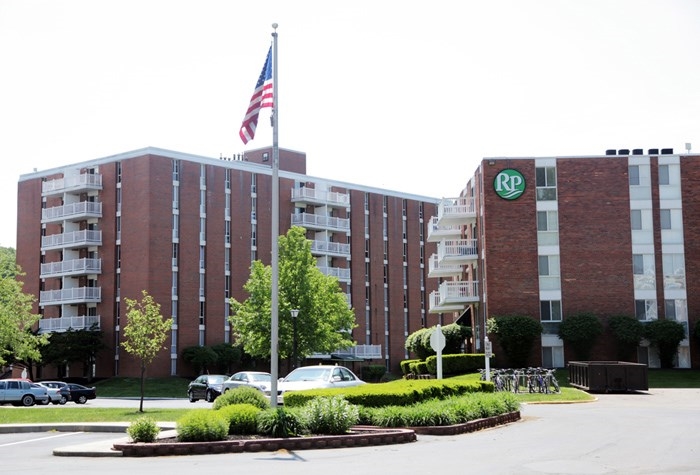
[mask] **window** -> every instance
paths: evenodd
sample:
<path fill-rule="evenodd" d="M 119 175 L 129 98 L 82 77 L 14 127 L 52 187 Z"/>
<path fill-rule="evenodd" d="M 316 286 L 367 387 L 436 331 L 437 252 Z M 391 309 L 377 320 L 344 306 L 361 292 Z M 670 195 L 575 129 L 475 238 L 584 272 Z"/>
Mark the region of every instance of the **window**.
<path fill-rule="evenodd" d="M 646 321 L 653 320 L 657 318 L 656 305 L 656 300 L 635 300 L 635 315 L 638 321 Z"/>
<path fill-rule="evenodd" d="M 561 312 L 561 301 L 540 301 L 541 313 L 541 321 L 562 321 Z"/>
<path fill-rule="evenodd" d="M 558 211 L 537 211 L 537 227 L 538 231 L 558 231 Z"/>
<path fill-rule="evenodd" d="M 629 185 L 632 186 L 640 185 L 640 181 L 639 166 L 637 165 L 631 165 L 628 167 Z"/>
<path fill-rule="evenodd" d="M 671 211 L 668 209 L 661 209 L 660 212 L 660 223 L 661 229 L 672 229 L 671 215 Z"/>
<path fill-rule="evenodd" d="M 641 210 L 634 209 L 636 210 L 631 210 L 630 214 L 631 218 L 631 229 L 634 230 L 641 230 L 642 228 L 642 215 Z"/>
<path fill-rule="evenodd" d="M 636 275 L 643 275 L 644 273 L 644 262 L 643 255 L 639 254 L 634 254 L 633 257 L 633 274 Z"/>
<path fill-rule="evenodd" d="M 556 192 L 556 167 L 538 167 L 536 170 L 536 176 L 537 198 L 538 201 L 551 201 L 557 199 Z"/>
<path fill-rule="evenodd" d="M 659 165 L 659 185 L 669 185 L 670 183 L 669 170 L 669 165 Z"/>
<path fill-rule="evenodd" d="M 559 276 L 559 256 L 552 255 L 550 256 L 538 256 L 539 268 L 539 276 Z"/>

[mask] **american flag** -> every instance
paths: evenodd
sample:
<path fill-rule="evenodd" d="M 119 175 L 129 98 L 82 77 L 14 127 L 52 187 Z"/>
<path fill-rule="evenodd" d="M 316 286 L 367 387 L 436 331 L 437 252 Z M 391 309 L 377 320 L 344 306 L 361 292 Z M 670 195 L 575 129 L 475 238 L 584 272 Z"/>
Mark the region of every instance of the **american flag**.
<path fill-rule="evenodd" d="M 254 138 L 260 110 L 265 107 L 273 107 L 273 91 L 272 68 L 272 47 L 270 47 L 266 60 L 257 82 L 241 127 L 239 134 L 244 144 L 246 144 Z"/>

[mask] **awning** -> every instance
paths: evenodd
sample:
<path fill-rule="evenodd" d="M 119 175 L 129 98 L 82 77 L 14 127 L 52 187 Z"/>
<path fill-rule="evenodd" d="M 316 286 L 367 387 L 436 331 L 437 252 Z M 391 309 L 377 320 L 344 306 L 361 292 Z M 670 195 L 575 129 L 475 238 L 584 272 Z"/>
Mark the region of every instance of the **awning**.
<path fill-rule="evenodd" d="M 340 361 L 360 362 L 365 361 L 363 358 L 359 358 L 354 355 L 347 353 L 332 353 L 331 356 L 331 360 Z"/>
<path fill-rule="evenodd" d="M 460 325 L 471 326 L 472 307 L 468 306 L 456 320 L 455 323 Z"/>

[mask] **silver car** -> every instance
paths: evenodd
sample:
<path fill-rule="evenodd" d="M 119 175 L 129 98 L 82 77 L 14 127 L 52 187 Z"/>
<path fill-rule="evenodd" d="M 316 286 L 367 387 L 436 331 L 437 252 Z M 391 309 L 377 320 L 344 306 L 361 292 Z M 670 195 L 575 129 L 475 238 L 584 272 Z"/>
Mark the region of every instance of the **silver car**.
<path fill-rule="evenodd" d="M 271 386 L 271 374 L 266 372 L 250 371 L 241 371 L 230 376 L 222 385 L 222 392 L 224 393 L 229 390 L 244 386 L 252 387 L 259 390 L 265 395 L 269 397 Z"/>

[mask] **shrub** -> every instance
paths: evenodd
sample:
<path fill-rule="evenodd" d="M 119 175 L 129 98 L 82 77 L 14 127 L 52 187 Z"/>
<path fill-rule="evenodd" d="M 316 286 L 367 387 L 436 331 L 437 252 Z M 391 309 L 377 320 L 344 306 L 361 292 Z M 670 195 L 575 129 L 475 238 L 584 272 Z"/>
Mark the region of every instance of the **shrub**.
<path fill-rule="evenodd" d="M 228 422 L 228 434 L 255 434 L 257 431 L 257 417 L 262 409 L 250 404 L 245 403 L 243 404 L 230 404 L 220 409 L 220 413 Z"/>
<path fill-rule="evenodd" d="M 405 359 L 407 360 L 402 360 L 400 363 L 400 367 L 403 375 L 405 376 L 412 373 L 410 365 L 414 363 L 416 363 L 420 361 L 419 359 Z"/>
<path fill-rule="evenodd" d="M 229 425 L 226 419 L 220 412 L 207 410 L 203 411 L 191 411 L 178 420 L 176 426 L 178 440 L 182 442 L 199 442 L 225 440 L 228 434 Z"/>
<path fill-rule="evenodd" d="M 359 417 L 359 412 L 358 407 L 349 403 L 340 396 L 334 396 L 332 397 L 321 397 L 313 399 L 301 409 L 301 413 L 302 419 L 305 426 L 308 431 L 314 434 L 326 434 L 333 435 L 346 433 L 353 425 L 357 424 Z"/>
<path fill-rule="evenodd" d="M 535 341 L 541 335 L 543 328 L 540 322 L 528 316 L 516 315 L 510 315 L 508 316 L 498 316 L 489 318 L 487 322 L 487 332 L 496 334 L 499 343 L 504 352 L 509 365 L 512 367 L 524 367 L 531 366 L 528 363 Z"/>
<path fill-rule="evenodd" d="M 591 352 L 596 340 L 603 332 L 603 326 L 598 317 L 590 313 L 581 313 L 565 317 L 559 327 L 559 336 L 565 343 L 571 345 L 578 360 L 589 360 Z"/>
<path fill-rule="evenodd" d="M 241 386 L 227 391 L 215 399 L 212 407 L 215 411 L 231 404 L 249 404 L 257 407 L 261 409 L 266 409 L 270 407 L 270 403 L 266 397 L 258 390 L 252 387 L 246 386 Z"/>
<path fill-rule="evenodd" d="M 362 380 L 369 382 L 379 382 L 386 372 L 386 366 L 378 364 L 370 364 L 361 368 Z"/>
<path fill-rule="evenodd" d="M 679 344 L 685 337 L 685 327 L 680 323 L 673 320 L 655 320 L 646 324 L 645 329 L 645 337 L 657 348 L 661 366 L 663 368 L 672 368 Z"/>
<path fill-rule="evenodd" d="M 608 323 L 611 333 L 617 344 L 617 356 L 619 360 L 631 360 L 637 347 L 643 338 L 644 334 L 644 327 L 642 323 L 633 317 L 625 315 L 617 315 L 609 318 Z"/>
<path fill-rule="evenodd" d="M 279 438 L 298 436 L 303 432 L 303 427 L 297 415 L 290 411 L 286 411 L 282 406 L 275 409 L 269 409 L 261 411 L 257 417 L 257 430 L 258 434 Z"/>
<path fill-rule="evenodd" d="M 155 420 L 148 416 L 142 416 L 131 422 L 131 423 L 126 430 L 128 436 L 135 442 L 145 442 L 150 443 L 156 440 L 160 430 Z"/>

